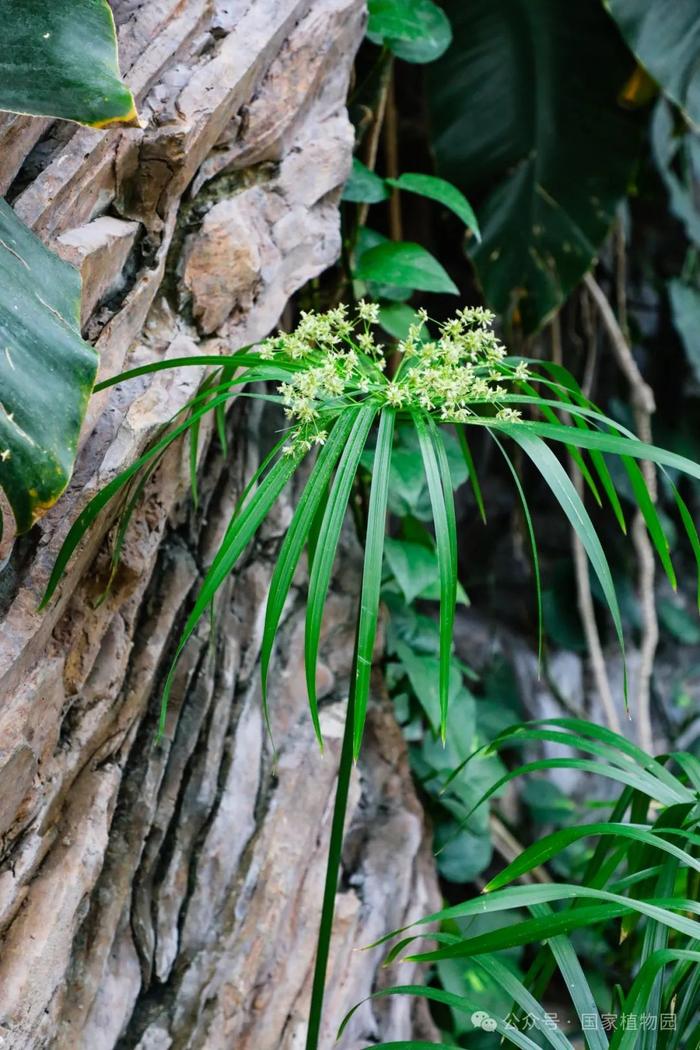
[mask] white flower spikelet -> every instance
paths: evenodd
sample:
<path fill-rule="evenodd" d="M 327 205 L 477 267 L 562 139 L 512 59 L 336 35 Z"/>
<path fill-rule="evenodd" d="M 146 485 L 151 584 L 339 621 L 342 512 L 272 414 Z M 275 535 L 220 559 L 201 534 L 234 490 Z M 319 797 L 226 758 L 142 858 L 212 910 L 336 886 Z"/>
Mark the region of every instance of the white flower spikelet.
<path fill-rule="evenodd" d="M 401 411 L 417 407 L 434 414 L 439 421 L 459 423 L 484 414 L 509 423 L 522 419 L 519 411 L 502 401 L 530 379 L 527 362 L 507 363 L 506 350 L 492 329 L 494 314 L 481 307 L 460 309 L 454 318 L 435 326 L 438 335 L 431 337 L 427 327 L 429 319 L 426 310 L 419 310 L 405 337 L 395 347 L 401 363 L 387 376 L 384 346 L 377 342 L 373 329 L 380 321 L 379 305 L 361 300 L 353 317 L 344 304 L 322 314 L 304 310 L 295 331 L 266 339 L 259 348 L 262 361 L 275 361 L 289 369 L 289 378 L 277 387 L 291 428 L 291 442 L 285 449 L 285 455 L 301 454 L 326 441 L 329 424 L 343 408 L 372 398 L 379 409 L 384 404 Z"/>

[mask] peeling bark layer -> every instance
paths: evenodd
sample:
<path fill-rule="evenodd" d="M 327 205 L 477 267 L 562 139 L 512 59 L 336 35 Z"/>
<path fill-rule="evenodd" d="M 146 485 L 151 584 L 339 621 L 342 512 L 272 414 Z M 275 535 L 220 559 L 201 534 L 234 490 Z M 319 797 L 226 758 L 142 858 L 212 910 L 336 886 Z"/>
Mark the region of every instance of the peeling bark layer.
<path fill-rule="evenodd" d="M 180 661 L 163 738 L 156 739 L 161 685 L 179 628 L 244 484 L 272 439 L 272 423 L 259 408 L 233 411 L 227 453 L 204 426 L 200 439 L 200 503 L 190 507 L 187 449 L 172 448 L 151 480 L 133 518 L 112 590 L 97 604 L 109 575 L 109 514 L 92 530 L 48 611 L 36 611 L 50 568 L 72 521 L 96 491 L 139 456 L 154 433 L 195 392 L 202 371 L 193 368 L 136 381 L 94 399 L 73 484 L 57 508 L 14 547 L 0 577 L 0 1045 L 13 1048 L 290 1050 L 302 1046 L 343 713 L 357 581 L 356 556 L 349 539 L 331 598 L 319 678 L 328 748 L 320 757 L 306 712 L 302 662 L 304 579 L 297 580 L 279 642 L 270 694 L 277 758 L 264 732 L 256 670 L 266 589 L 294 496 L 287 493 L 237 575 L 219 593 L 214 624 L 202 623 Z M 236 349 L 273 329 L 290 295 L 333 262 L 340 251 L 337 200 L 349 168 L 353 137 L 344 106 L 351 66 L 364 24 L 363 3 L 352 0 L 115 0 L 123 63 L 146 127 L 106 133 L 10 115 L 0 119 L 0 185 L 26 223 L 84 274 L 83 328 L 100 350 L 103 377 L 145 361 Z M 324 1047 L 331 1047 L 341 1014 L 375 987 L 381 953 L 352 954 L 352 950 L 436 904 L 433 868 L 400 734 L 380 701 L 371 710 L 366 750 L 353 784 L 331 967 Z M 412 1017 L 407 1000 L 363 1006 L 340 1045 L 347 1049 L 431 1031 L 428 1019 Z"/>

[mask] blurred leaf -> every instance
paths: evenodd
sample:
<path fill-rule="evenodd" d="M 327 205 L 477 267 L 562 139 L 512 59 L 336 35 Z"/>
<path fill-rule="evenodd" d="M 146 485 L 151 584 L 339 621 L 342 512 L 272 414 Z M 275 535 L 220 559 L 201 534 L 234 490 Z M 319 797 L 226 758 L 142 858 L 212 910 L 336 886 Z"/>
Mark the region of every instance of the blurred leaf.
<path fill-rule="evenodd" d="M 684 645 L 700 645 L 700 624 L 696 613 L 692 615 L 680 605 L 667 599 L 660 599 L 657 604 L 657 609 L 660 622 L 665 629 L 679 642 Z"/>
<path fill-rule="evenodd" d="M 668 283 L 668 287 L 672 310 L 674 324 L 682 340 L 688 360 L 696 378 L 700 382 L 700 291 L 679 278 L 675 278 Z"/>
<path fill-rule="evenodd" d="M 75 269 L 51 253 L 37 237 L 26 228 L 6 202 L 0 201 L 0 446 L 0 483 L 11 505 L 19 531 L 26 531 L 59 498 L 71 476 L 80 431 L 99 362 L 95 350 L 80 338 L 80 275 Z"/>
<path fill-rule="evenodd" d="M 397 430 L 397 440 L 392 456 L 389 504 L 391 512 L 404 519 L 408 514 L 421 521 L 430 521 L 431 517 L 430 503 L 425 476 L 421 463 L 417 440 L 413 428 L 400 425 Z M 467 472 L 458 442 L 454 434 L 449 430 L 444 430 L 444 438 L 453 486 L 455 490 L 467 480 Z M 365 455 L 362 464 L 371 470 L 372 455 Z"/>
<path fill-rule="evenodd" d="M 669 98 L 682 109 L 689 120 L 700 130 L 700 64 L 697 57 L 700 52 L 700 14 L 696 0 L 675 0 L 670 4 L 656 4 L 643 0 L 604 0 L 605 5 L 616 22 L 631 50 Z"/>
<path fill-rule="evenodd" d="M 453 883 L 462 884 L 470 883 L 481 874 L 490 863 L 493 851 L 488 829 L 481 831 L 473 829 L 463 829 L 456 836 L 457 824 L 443 823 L 436 828 L 435 845 L 438 851 L 436 859 L 439 872 L 446 879 Z"/>
<path fill-rule="evenodd" d="M 394 242 L 386 241 L 364 252 L 358 261 L 354 275 L 356 279 L 424 291 L 457 294 L 459 290 L 440 263 L 428 251 L 417 244 L 409 242 Z"/>
<path fill-rule="evenodd" d="M 407 339 L 409 327 L 417 323 L 417 314 L 413 307 L 402 303 L 392 303 L 380 305 L 380 326 L 390 335 L 398 340 Z M 421 343 L 429 338 L 424 325 L 420 334 Z"/>
<path fill-rule="evenodd" d="M 439 171 L 468 195 L 485 188 L 490 194 L 479 213 L 483 242 L 471 252 L 488 305 L 510 318 L 517 310 L 527 333 L 538 329 L 561 305 L 589 267 L 612 222 L 616 206 L 627 190 L 639 150 L 641 117 L 619 106 L 617 97 L 634 64 L 598 0 L 584 0 L 564 6 L 557 0 L 470 0 L 449 0 L 444 7 L 454 26 L 454 45 L 429 72 L 430 103 Z"/>
<path fill-rule="evenodd" d="M 398 643 L 397 654 L 408 676 L 413 691 L 424 711 L 433 730 L 437 731 L 440 724 L 439 674 L 440 662 L 438 657 L 417 654 L 404 643 Z M 449 679 L 449 694 L 450 708 L 463 687 L 461 672 L 452 664 Z"/>
<path fill-rule="evenodd" d="M 451 26 L 443 10 L 430 0 L 368 0 L 369 20 L 367 35 L 374 43 L 383 44 L 399 58 L 412 63 L 429 63 L 440 57 L 450 45 L 452 38 Z"/>
<path fill-rule="evenodd" d="M 385 545 L 386 561 L 398 584 L 408 605 L 423 591 L 437 580 L 438 572 L 438 564 L 435 551 L 416 543 L 407 543 L 403 540 L 395 540 L 387 539 Z"/>
<path fill-rule="evenodd" d="M 412 603 L 417 598 L 439 600 L 439 580 L 436 551 L 422 544 L 387 538 L 385 545 L 386 560 L 408 604 Z M 466 596 L 462 587 L 458 586 L 458 600 L 466 605 Z"/>
<path fill-rule="evenodd" d="M 396 179 L 386 179 L 388 184 L 401 190 L 410 192 L 433 200 L 447 207 L 461 219 L 467 228 L 473 232 L 479 241 L 481 237 L 477 220 L 473 210 L 466 198 L 456 186 L 444 179 L 430 175 L 424 174 L 403 173 Z"/>
<path fill-rule="evenodd" d="M 113 16 L 107 0 L 63 0 L 55 4 L 42 0 L 6 0 L 2 5 L 3 24 L 0 39 L 0 67 L 3 71 L 0 86 L 0 109 L 27 114 L 61 118 L 99 127 L 120 123 L 139 124 L 132 94 L 121 80 L 117 57 L 117 41 Z"/>
<path fill-rule="evenodd" d="M 674 111 L 665 98 L 660 98 L 655 109 L 651 125 L 651 140 L 654 159 L 668 191 L 670 210 L 685 226 L 688 237 L 695 245 L 700 245 L 700 213 L 696 205 L 693 188 L 700 176 L 700 136 L 676 133 Z"/>
<path fill-rule="evenodd" d="M 354 157 L 352 163 L 352 170 L 343 190 L 342 201 L 373 204 L 385 200 L 389 194 L 384 180 L 364 165 L 358 158 Z"/>
<path fill-rule="evenodd" d="M 575 812 L 575 804 L 551 780 L 540 778 L 531 778 L 526 781 L 522 791 L 522 800 L 530 808 L 534 820 L 539 824 L 561 824 L 572 820 Z"/>

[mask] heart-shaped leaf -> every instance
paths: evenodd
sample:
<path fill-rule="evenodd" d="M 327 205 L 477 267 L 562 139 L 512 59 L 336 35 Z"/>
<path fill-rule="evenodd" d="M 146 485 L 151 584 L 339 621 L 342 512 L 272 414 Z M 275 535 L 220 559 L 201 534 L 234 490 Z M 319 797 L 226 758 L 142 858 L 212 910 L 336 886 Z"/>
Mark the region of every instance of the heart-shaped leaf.
<path fill-rule="evenodd" d="M 0 200 L 0 481 L 15 515 L 18 531 L 26 531 L 59 497 L 70 479 L 80 430 L 97 370 L 97 353 L 80 336 L 80 276 L 76 270 L 49 251 L 38 238 L 23 225 L 5 202 Z"/>

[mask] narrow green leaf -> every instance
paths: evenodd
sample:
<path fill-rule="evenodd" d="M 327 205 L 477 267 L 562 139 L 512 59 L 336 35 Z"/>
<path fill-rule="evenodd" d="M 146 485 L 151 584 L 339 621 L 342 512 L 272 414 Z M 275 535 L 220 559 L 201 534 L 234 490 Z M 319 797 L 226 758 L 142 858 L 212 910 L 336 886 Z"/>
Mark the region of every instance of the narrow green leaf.
<path fill-rule="evenodd" d="M 629 477 L 636 503 L 642 514 L 648 531 L 673 590 L 677 590 L 677 581 L 670 555 L 670 546 L 657 512 L 648 490 L 645 478 L 634 460 L 625 456 L 620 458 Z"/>
<path fill-rule="evenodd" d="M 458 425 L 456 431 L 459 444 L 463 457 L 479 512 L 483 523 L 487 523 L 484 501 L 470 446 L 467 439 L 464 426 Z"/>
<path fill-rule="evenodd" d="M 378 410 L 376 405 L 364 403 L 359 410 L 339 464 L 331 489 L 319 534 L 316 552 L 311 569 L 308 594 L 305 639 L 305 666 L 307 689 L 311 715 L 319 746 L 323 748 L 323 743 L 318 714 L 318 704 L 316 692 L 316 671 L 324 605 L 331 577 L 334 559 L 353 484 L 365 444 Z"/>
<path fill-rule="evenodd" d="M 665 966 L 672 962 L 680 960 L 691 962 L 700 966 L 700 951 L 669 948 L 657 951 L 645 961 L 636 977 L 624 1002 L 624 1012 L 629 1015 L 639 1012 L 649 1013 L 647 1006 L 651 990 L 658 975 Z M 610 1050 L 636 1050 L 638 1032 L 620 1027 L 615 1033 L 611 1041 Z M 691 999 L 691 1006 L 697 1009 L 697 1000 L 693 1004 Z M 688 1043 L 688 1049 L 692 1044 Z"/>
<path fill-rule="evenodd" d="M 541 668 L 543 653 L 544 626 L 541 581 L 538 552 L 536 537 L 534 531 L 534 527 L 527 500 L 523 487 L 517 472 L 511 460 L 503 446 L 496 436 L 492 434 L 493 439 L 504 457 L 515 483 L 524 515 L 531 548 L 536 591 L 538 630 L 538 663 Z"/>
<path fill-rule="evenodd" d="M 595 888 L 564 883 L 518 886 L 480 895 L 475 899 L 440 910 L 393 934 L 397 935 L 407 929 L 429 924 L 528 907 L 535 904 L 574 900 L 599 902 L 616 906 L 623 911 L 631 910 L 663 924 L 687 936 L 697 938 L 700 933 L 700 922 L 687 918 L 682 912 L 700 913 L 700 904 L 680 897 L 660 900 L 641 900 L 626 897 Z M 447 954 L 438 956 L 444 958 L 460 957 L 461 942 L 453 948 L 441 949 Z M 415 956 L 411 958 L 422 961 L 432 961 L 438 958 L 437 953 L 430 953 L 431 959 Z M 563 917 L 569 913 L 555 913 L 554 918 Z M 535 932 L 534 940 L 540 939 Z M 513 927 L 506 927 L 506 933 Z"/>
<path fill-rule="evenodd" d="M 39 609 L 43 609 L 52 597 L 70 559 L 87 530 L 104 508 L 138 472 L 163 450 L 175 441 L 193 425 L 193 423 L 217 404 L 221 404 L 230 399 L 229 392 L 217 396 L 211 403 L 204 405 L 160 439 L 132 464 L 99 491 L 81 512 L 69 531 L 56 560 Z"/>
<path fill-rule="evenodd" d="M 660 834 L 655 833 L 649 828 L 634 824 L 601 822 L 582 826 L 563 828 L 545 836 L 523 850 L 521 854 L 487 884 L 483 892 L 490 892 L 499 889 L 539 866 L 545 864 L 573 843 L 588 837 L 607 836 L 631 839 L 636 843 L 642 843 L 667 853 L 689 867 L 700 872 L 700 862 L 690 854 L 668 841 Z"/>
<path fill-rule="evenodd" d="M 443 788 L 443 792 L 475 755 L 493 753 L 534 741 L 546 741 L 595 755 L 613 764 L 611 768 L 621 770 L 633 778 L 629 786 L 641 791 L 649 797 L 666 805 L 692 801 L 692 793 L 666 768 L 627 739 L 602 726 L 577 719 L 550 719 L 517 724 L 499 734 L 493 741 L 470 756 L 451 773 Z M 607 765 L 600 764 L 596 771 L 609 777 Z M 524 772 L 526 768 L 522 767 L 514 775 Z M 616 774 L 613 778 L 619 780 Z"/>
<path fill-rule="evenodd" d="M 235 519 L 234 527 L 229 529 L 205 577 L 192 609 L 182 630 L 163 690 L 159 731 L 164 732 L 168 701 L 179 657 L 201 618 L 213 600 L 218 589 L 229 574 L 280 494 L 298 467 L 298 460 L 293 456 L 282 456 L 271 469 L 249 501 Z"/>
<path fill-rule="evenodd" d="M 443 745 L 445 741 L 450 683 L 451 654 L 457 590 L 457 547 L 455 514 L 451 480 L 446 453 L 435 425 L 427 415 L 416 413 L 413 418 L 420 445 L 429 492 L 434 522 L 440 579 L 440 729 Z"/>
<path fill-rule="evenodd" d="M 520 428 L 528 425 L 521 424 L 510 429 L 510 435 L 529 457 L 549 486 L 582 543 L 587 553 L 600 584 L 612 617 L 621 651 L 624 659 L 625 649 L 621 617 L 614 585 L 608 562 L 592 522 L 569 477 L 549 447 L 537 437 Z M 624 692 L 627 699 L 627 674 L 624 670 Z"/>
<path fill-rule="evenodd" d="M 477 999 L 455 994 L 445 990 L 424 985 L 402 985 L 379 990 L 362 1002 L 397 995 L 408 995 L 447 1005 L 456 1010 L 469 1014 L 482 1011 Z M 522 1032 L 507 1024 L 500 1018 L 493 1017 L 493 1030 L 523 1050 L 540 1050 L 539 1045 Z M 377 1044 L 377 1048 L 400 1047 L 406 1050 L 419 1050 L 424 1047 L 434 1050 L 446 1044 L 407 1041 L 398 1043 L 385 1043 Z M 345 1018 L 338 1032 L 338 1039 L 342 1035 L 350 1019 L 362 1003 L 359 1003 Z M 571 1044 L 566 1040 L 553 1044 L 560 1050 L 572 1050 Z M 485 1018 L 490 1015 L 484 1014 Z"/>
<path fill-rule="evenodd" d="M 512 971 L 495 957 L 487 956 L 481 956 L 476 961 L 477 966 L 484 971 L 531 1017 L 535 1019 L 535 1026 L 549 1044 L 557 1050 L 572 1050 L 572 1045 L 559 1029 L 551 1025 L 551 1018 L 541 1005 Z"/>
<path fill-rule="evenodd" d="M 353 750 L 354 760 L 358 759 L 362 741 L 369 695 L 373 651 L 376 637 L 381 586 L 391 455 L 395 423 L 395 410 L 386 407 L 381 414 L 373 465 L 367 522 L 360 607 L 358 623 L 358 642 L 356 663 L 354 737 Z"/>
<path fill-rule="evenodd" d="M 259 354 L 245 349 L 229 356 L 205 354 L 155 361 L 124 371 L 97 383 L 94 388 L 95 393 L 145 375 L 185 367 L 226 366 L 229 370 L 241 368 L 260 368 L 268 370 L 272 379 L 277 378 L 279 373 L 289 374 L 300 370 L 300 366 L 291 361 L 268 363 L 263 362 Z M 234 381 L 240 384 L 240 375 Z"/>
<path fill-rule="evenodd" d="M 675 485 L 672 484 L 672 492 L 682 521 L 684 526 L 692 548 L 696 563 L 697 571 L 697 606 L 700 611 L 700 538 L 694 521 L 686 504 Z"/>
<path fill-rule="evenodd" d="M 672 468 L 700 481 L 700 465 L 681 455 L 640 441 L 631 437 L 601 433 L 589 430 L 576 430 L 563 424 L 559 425 L 526 421 L 511 423 L 488 419 L 488 425 L 496 428 L 511 436 L 516 431 L 589 449 L 597 449 L 605 453 L 632 457 Z M 478 421 L 469 419 L 470 425 Z"/>
<path fill-rule="evenodd" d="M 570 939 L 565 936 L 555 936 L 548 940 L 544 949 L 546 960 L 553 973 L 554 963 L 558 966 L 566 987 L 582 1026 L 584 1025 L 584 1017 L 597 1015 L 597 1004 L 581 964 Z M 587 1031 L 588 1050 L 608 1050 L 608 1040 L 604 1030 L 597 1027 L 592 1031 Z M 553 913 L 550 905 L 545 903 L 530 905 L 532 915 L 541 917 Z M 547 971 L 543 971 L 543 978 L 547 978 Z M 542 983 L 546 988 L 547 980 Z M 576 907 L 576 902 L 573 902 L 572 907 Z M 477 962 L 483 962 L 480 957 Z"/>
<path fill-rule="evenodd" d="M 266 723 L 269 727 L 267 687 L 269 666 L 277 630 L 296 569 L 315 517 L 325 493 L 333 471 L 355 421 L 358 409 L 350 409 L 339 417 L 332 429 L 298 501 L 297 506 L 281 547 L 270 584 L 265 617 L 260 659 L 263 707 Z"/>

